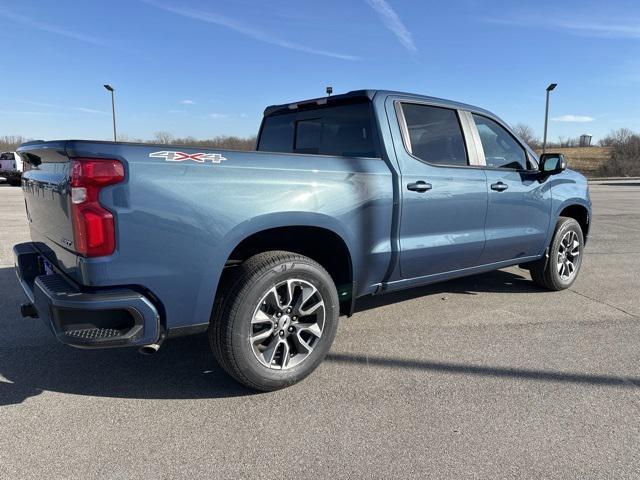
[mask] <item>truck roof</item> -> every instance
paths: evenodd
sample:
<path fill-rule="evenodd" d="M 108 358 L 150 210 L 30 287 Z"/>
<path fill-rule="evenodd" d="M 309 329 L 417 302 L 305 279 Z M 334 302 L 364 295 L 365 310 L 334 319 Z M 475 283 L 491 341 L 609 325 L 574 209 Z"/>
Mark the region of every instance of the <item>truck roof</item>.
<path fill-rule="evenodd" d="M 405 92 L 387 90 L 367 89 L 350 91 L 346 93 L 293 102 L 277 105 L 269 105 L 264 111 L 264 117 L 278 113 L 282 113 L 303 107 L 310 107 L 314 105 L 336 105 L 367 100 L 372 100 L 376 95 L 387 96 L 391 95 L 403 97 L 414 100 L 440 104 L 447 107 L 472 111 L 489 115 L 495 117 L 493 113 L 475 106 L 463 103 L 445 99 Z"/>

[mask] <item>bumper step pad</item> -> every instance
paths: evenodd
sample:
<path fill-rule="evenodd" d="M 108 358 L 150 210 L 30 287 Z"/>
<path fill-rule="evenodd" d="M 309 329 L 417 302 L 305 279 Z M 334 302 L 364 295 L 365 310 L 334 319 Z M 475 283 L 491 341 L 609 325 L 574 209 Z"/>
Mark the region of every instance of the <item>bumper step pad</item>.
<path fill-rule="evenodd" d="M 115 337 L 119 337 L 123 332 L 117 329 L 101 328 L 89 328 L 87 329 L 72 330 L 64 333 L 65 336 L 70 337 L 76 339 L 93 340 L 111 338 Z"/>

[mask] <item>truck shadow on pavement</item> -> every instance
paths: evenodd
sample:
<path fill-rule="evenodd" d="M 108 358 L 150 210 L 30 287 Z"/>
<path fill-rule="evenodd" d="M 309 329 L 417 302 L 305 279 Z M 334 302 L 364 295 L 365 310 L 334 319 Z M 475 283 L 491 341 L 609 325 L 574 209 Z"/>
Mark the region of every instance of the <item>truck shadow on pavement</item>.
<path fill-rule="evenodd" d="M 453 374 L 459 374 L 500 378 L 512 378 L 525 379 L 544 382 L 554 382 L 635 388 L 640 388 L 640 378 L 620 376 L 596 375 L 567 372 L 559 372 L 544 370 L 499 368 L 476 365 L 445 362 L 422 361 L 344 354 L 330 354 L 326 360 L 340 363 L 361 365 L 371 367 L 414 369 Z"/>
<path fill-rule="evenodd" d="M 172 339 L 164 344 L 157 354 L 149 357 L 139 355 L 135 349 L 81 350 L 59 344 L 39 319 L 22 319 L 18 312 L 19 304 L 25 300 L 12 268 L 0 268 L 0 335 L 3 339 L 0 349 L 0 406 L 18 404 L 45 391 L 104 397 L 154 399 L 182 399 L 219 398 L 252 395 L 256 393 L 239 385 L 217 366 L 210 351 L 206 335 Z M 618 387 L 640 387 L 640 379 L 544 371 L 488 367 L 486 366 L 397 359 L 332 353 L 327 358 L 327 362 L 381 368 L 399 368 L 477 376 L 500 377 Z M 538 291 L 525 277 L 501 271 L 372 299 L 367 299 L 360 310 L 430 294 L 449 292 L 474 294 L 485 291 Z"/>
<path fill-rule="evenodd" d="M 211 353 L 206 335 L 172 339 L 166 342 L 154 356 L 142 356 L 134 349 L 81 350 L 61 344 L 57 341 L 40 319 L 23 319 L 19 313 L 19 305 L 26 300 L 12 267 L 0 268 L 0 385 L 0 406 L 20 403 L 26 399 L 46 391 L 50 391 L 94 396 L 155 399 L 186 399 L 242 396 L 254 393 L 235 382 L 217 365 Z"/>
<path fill-rule="evenodd" d="M 176 339 L 166 343 L 156 355 L 148 357 L 138 354 L 135 349 L 82 351 L 58 343 L 49 332 L 43 332 L 51 338 L 37 346 L 26 345 L 0 350 L 0 376 L 9 381 L 0 381 L 0 406 L 20 403 L 26 399 L 46 391 L 105 397 L 152 399 L 181 399 L 218 398 L 250 395 L 254 393 L 238 384 L 216 365 L 210 352 L 206 336 L 201 335 L 194 337 Z"/>

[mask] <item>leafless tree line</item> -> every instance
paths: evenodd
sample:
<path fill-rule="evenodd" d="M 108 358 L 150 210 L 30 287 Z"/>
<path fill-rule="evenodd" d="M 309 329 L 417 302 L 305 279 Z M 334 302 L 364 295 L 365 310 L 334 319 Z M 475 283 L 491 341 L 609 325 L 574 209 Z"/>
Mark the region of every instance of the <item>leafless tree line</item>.
<path fill-rule="evenodd" d="M 28 140 L 23 137 L 18 135 L 6 135 L 4 136 L 0 136 L 0 152 L 16 150 L 19 145 Z"/>
<path fill-rule="evenodd" d="M 640 176 L 640 134 L 624 128 L 612 132 L 600 141 L 600 145 L 611 147 L 611 159 L 602 165 L 600 174 L 604 176 Z"/>
<path fill-rule="evenodd" d="M 171 134 L 167 132 L 155 132 L 154 139 L 144 143 L 165 144 L 171 144 L 198 147 L 243 150 L 255 150 L 256 146 L 256 137 L 219 136 L 209 139 L 197 139 L 193 137 L 175 137 Z"/>
<path fill-rule="evenodd" d="M 534 130 L 528 125 L 521 123 L 512 126 L 513 131 L 533 149 L 538 149 L 542 148 L 542 140 L 537 136 L 535 134 Z M 547 140 L 547 147 L 565 148 L 566 147 L 577 147 L 580 145 L 580 141 L 579 137 L 565 137 L 559 136 L 557 141 Z"/>
<path fill-rule="evenodd" d="M 611 147 L 611 155 L 610 160 L 604 163 L 597 174 L 604 176 L 640 176 L 640 133 L 636 133 L 628 129 L 624 128 L 612 132 L 598 142 L 599 146 L 607 147 Z M 532 148 L 537 149 L 541 148 L 542 143 L 530 126 L 520 123 L 512 127 L 515 133 L 528 143 Z M 579 146 L 579 138 L 559 137 L 558 142 L 547 142 L 547 148 L 560 147 L 575 147 Z"/>
<path fill-rule="evenodd" d="M 224 135 L 206 139 L 198 139 L 192 136 L 184 137 L 176 137 L 170 133 L 165 131 L 159 131 L 154 133 L 154 137 L 150 140 L 146 140 L 126 135 L 119 135 L 118 140 L 122 142 L 144 143 L 166 145 L 178 145 L 192 147 L 213 148 L 239 150 L 255 150 L 256 144 L 256 136 L 246 137 L 228 136 Z"/>
<path fill-rule="evenodd" d="M 149 140 L 145 140 L 132 137 L 125 135 L 120 135 L 118 141 L 129 142 L 159 144 L 170 144 L 194 147 L 212 148 L 242 150 L 254 150 L 256 145 L 256 137 L 218 136 L 208 139 L 197 139 L 194 137 L 175 137 L 171 134 L 167 132 L 156 132 L 153 139 Z M 16 150 L 20 144 L 29 140 L 19 135 L 6 135 L 0 137 L 0 152 Z"/>

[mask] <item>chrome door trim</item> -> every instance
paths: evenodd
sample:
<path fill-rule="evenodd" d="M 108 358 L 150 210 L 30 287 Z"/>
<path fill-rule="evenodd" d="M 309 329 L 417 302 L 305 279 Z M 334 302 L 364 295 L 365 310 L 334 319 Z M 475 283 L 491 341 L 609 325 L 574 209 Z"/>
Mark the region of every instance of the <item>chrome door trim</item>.
<path fill-rule="evenodd" d="M 467 143 L 467 148 L 470 153 L 470 162 L 473 165 L 485 167 L 486 165 L 486 160 L 484 151 L 480 137 L 474 120 L 471 112 L 463 110 L 458 110 L 458 112 L 464 132 L 465 140 Z M 475 155 L 471 155 L 472 150 Z"/>
<path fill-rule="evenodd" d="M 406 149 L 409 154 L 413 155 L 411 143 L 405 116 L 402 107 L 402 101 L 395 101 L 394 106 L 396 111 L 396 115 L 398 119 L 401 133 L 404 145 Z"/>

